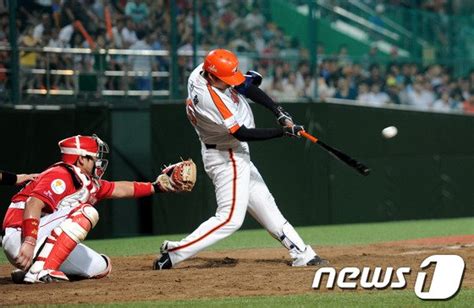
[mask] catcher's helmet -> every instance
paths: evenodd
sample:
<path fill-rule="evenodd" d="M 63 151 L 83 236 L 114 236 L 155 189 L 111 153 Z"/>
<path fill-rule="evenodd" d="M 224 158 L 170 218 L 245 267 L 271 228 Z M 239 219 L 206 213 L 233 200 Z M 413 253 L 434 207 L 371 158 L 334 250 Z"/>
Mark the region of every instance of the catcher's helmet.
<path fill-rule="evenodd" d="M 205 58 L 203 67 L 205 71 L 212 74 L 229 85 L 233 86 L 242 84 L 245 80 L 244 75 L 238 70 L 238 66 L 239 62 L 237 56 L 229 50 L 223 49 L 216 49 L 209 52 Z"/>
<path fill-rule="evenodd" d="M 61 140 L 58 144 L 62 155 L 62 161 L 69 164 L 75 164 L 77 160 L 80 156 L 89 156 L 96 159 L 94 171 L 94 176 L 99 179 L 105 172 L 108 162 L 106 159 L 102 159 L 104 154 L 109 153 L 109 149 L 107 144 L 101 140 L 96 134 L 90 136 L 84 136 L 78 135 Z"/>

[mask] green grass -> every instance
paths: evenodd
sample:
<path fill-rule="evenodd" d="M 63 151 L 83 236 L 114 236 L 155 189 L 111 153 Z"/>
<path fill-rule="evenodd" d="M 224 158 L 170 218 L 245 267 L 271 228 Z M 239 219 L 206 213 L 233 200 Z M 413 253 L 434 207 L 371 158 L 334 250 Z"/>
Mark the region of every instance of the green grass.
<path fill-rule="evenodd" d="M 301 295 L 279 296 L 243 297 L 233 297 L 221 299 L 215 299 L 211 298 L 193 300 L 163 301 L 159 302 L 159 307 L 190 307 L 197 308 L 201 307 L 205 308 L 210 307 L 310 307 L 405 307 L 471 307 L 474 300 L 474 290 L 469 289 L 467 290 L 462 290 L 453 298 L 448 301 L 424 301 L 417 298 L 413 291 L 406 290 L 400 291 L 372 291 L 356 292 L 350 291 L 340 292 L 336 291 L 332 292 L 308 294 Z M 147 307 L 156 306 L 157 302 L 134 302 L 132 303 L 117 303 L 106 305 L 93 305 L 97 307 L 109 306 L 111 305 L 125 307 Z"/>
<path fill-rule="evenodd" d="M 367 244 L 372 243 L 429 237 L 455 235 L 474 234 L 474 218 L 462 218 L 458 219 L 428 220 L 377 223 L 300 227 L 297 229 L 301 236 L 310 244 L 318 246 Z M 92 248 L 109 255 L 126 255 L 149 254 L 157 253 L 163 240 L 178 240 L 186 235 L 179 235 L 153 236 L 105 240 L 88 241 L 85 243 Z M 274 247 L 281 247 L 280 243 L 272 238 L 264 229 L 257 230 L 245 230 L 237 232 L 228 238 L 211 247 L 210 250 Z"/>
<path fill-rule="evenodd" d="M 355 307 L 388 306 L 396 307 L 405 306 L 421 306 L 470 307 L 474 300 L 474 289 L 463 290 L 454 298 L 448 301 L 432 301 L 426 302 L 417 298 L 412 290 L 397 291 L 331 292 L 321 293 L 317 292 L 301 295 L 261 297 L 235 297 L 220 299 L 200 299 L 181 301 L 140 302 L 126 303 L 114 303 L 114 305 L 133 307 L 159 306 L 164 307 L 188 306 L 193 307 L 309 307 L 320 306 Z M 354 245 L 430 237 L 457 235 L 474 234 L 474 217 L 454 219 L 409 221 L 377 223 L 300 227 L 296 229 L 308 243 L 318 246 L 337 245 Z M 159 247 L 164 239 L 178 240 L 185 235 L 152 236 L 103 240 L 94 240 L 86 241 L 87 245 L 96 250 L 112 256 L 120 256 L 158 253 Z M 280 244 L 276 241 L 264 230 L 243 230 L 209 248 L 213 250 L 273 247 L 280 247 Z M 4 255 L 0 253 L 0 263 L 6 263 Z"/>
<path fill-rule="evenodd" d="M 391 222 L 321 226 L 300 227 L 296 229 L 308 243 L 318 246 L 337 245 L 353 245 L 429 237 L 455 235 L 474 234 L 474 218 L 467 218 Z M 160 246 L 164 239 L 177 240 L 183 238 L 184 234 L 178 235 L 150 236 L 102 240 L 94 240 L 86 241 L 87 245 L 100 252 L 111 256 L 122 256 L 158 253 Z M 211 247 L 210 250 L 280 247 L 280 243 L 275 240 L 263 229 L 257 230 L 245 230 L 237 232 L 228 238 Z M 0 263 L 7 262 L 4 254 L 0 254 Z"/>

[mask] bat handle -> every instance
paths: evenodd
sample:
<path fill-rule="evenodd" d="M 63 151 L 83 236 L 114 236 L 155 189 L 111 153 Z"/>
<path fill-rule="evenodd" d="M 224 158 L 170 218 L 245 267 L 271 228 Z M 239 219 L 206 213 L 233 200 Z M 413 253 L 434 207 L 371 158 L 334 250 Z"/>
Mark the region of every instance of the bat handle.
<path fill-rule="evenodd" d="M 318 138 L 315 137 L 305 131 L 301 131 L 299 132 L 300 136 L 301 136 L 306 138 L 312 142 L 315 143 L 318 141 Z"/>

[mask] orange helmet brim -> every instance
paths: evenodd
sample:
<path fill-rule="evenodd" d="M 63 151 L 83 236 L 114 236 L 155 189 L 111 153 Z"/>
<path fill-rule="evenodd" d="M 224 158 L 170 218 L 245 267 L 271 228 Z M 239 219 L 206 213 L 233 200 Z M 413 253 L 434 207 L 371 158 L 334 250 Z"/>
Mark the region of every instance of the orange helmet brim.
<path fill-rule="evenodd" d="M 240 71 L 236 71 L 232 76 L 218 77 L 219 79 L 223 81 L 227 84 L 232 86 L 236 86 L 241 84 L 245 81 L 245 77 Z"/>

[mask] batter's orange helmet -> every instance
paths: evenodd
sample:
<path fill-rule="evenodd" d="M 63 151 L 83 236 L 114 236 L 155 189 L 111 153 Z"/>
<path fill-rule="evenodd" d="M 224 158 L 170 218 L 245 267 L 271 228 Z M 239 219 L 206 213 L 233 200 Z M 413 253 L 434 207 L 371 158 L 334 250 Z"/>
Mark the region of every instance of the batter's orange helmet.
<path fill-rule="evenodd" d="M 242 84 L 245 80 L 244 75 L 238 70 L 238 66 L 239 62 L 237 56 L 229 50 L 223 49 L 216 49 L 209 52 L 209 53 L 205 58 L 203 67 L 205 71 L 212 74 L 229 85 L 233 86 Z"/>

